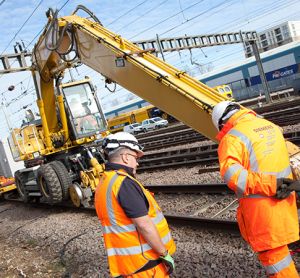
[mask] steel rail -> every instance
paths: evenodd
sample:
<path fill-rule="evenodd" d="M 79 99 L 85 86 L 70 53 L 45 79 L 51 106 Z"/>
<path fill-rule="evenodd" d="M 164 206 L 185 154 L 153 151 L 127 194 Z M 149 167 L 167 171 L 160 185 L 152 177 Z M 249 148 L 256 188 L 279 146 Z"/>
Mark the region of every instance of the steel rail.
<path fill-rule="evenodd" d="M 233 193 L 233 191 L 229 189 L 225 183 L 218 183 L 212 184 L 214 183 L 208 184 L 180 184 L 166 185 L 168 184 L 160 185 L 147 185 L 144 187 L 154 193 Z"/>
<path fill-rule="evenodd" d="M 219 219 L 209 218 L 203 218 L 191 216 L 164 214 L 169 224 L 177 225 L 190 226 L 197 228 L 204 229 L 211 229 L 215 230 L 216 229 L 232 233 L 239 233 L 238 225 L 236 221 Z M 59 210 L 64 209 L 64 211 L 68 210 L 69 211 L 74 211 L 88 213 L 92 214 L 94 217 L 96 214 L 95 208 L 82 208 L 84 207 L 77 208 L 68 204 L 56 204 L 55 206 L 45 203 L 24 203 L 20 200 L 14 200 L 6 200 L 6 202 L 9 202 L 21 204 L 26 207 L 38 208 L 48 210 Z"/>
<path fill-rule="evenodd" d="M 146 154 L 140 161 L 138 171 L 142 171 L 149 170 L 183 166 L 192 165 L 196 165 L 211 166 L 214 164 L 218 163 L 218 157 L 217 152 L 218 144 L 210 144 L 204 146 L 181 149 L 169 151 L 158 152 L 150 154 Z M 285 138 L 297 145 L 300 145 L 300 131 L 291 131 L 284 134 Z M 205 171 L 209 171 L 211 168 L 205 168 Z"/>
<path fill-rule="evenodd" d="M 191 143 L 193 142 L 207 140 L 207 138 L 190 128 L 182 124 L 178 124 L 157 131 L 153 131 L 142 135 L 138 135 L 139 142 L 144 146 L 145 150 L 149 150 L 177 145 L 184 143 Z M 269 120 L 280 126 L 291 125 L 296 124 L 300 122 L 300 97 L 291 101 L 281 102 L 270 105 L 257 108 L 255 110 Z"/>
<path fill-rule="evenodd" d="M 220 230 L 232 233 L 239 233 L 239 230 L 238 225 L 236 221 L 219 219 L 209 218 L 203 218 L 191 216 L 180 216 L 176 215 L 164 214 L 169 224 L 182 225 L 186 226 L 190 226 L 203 229 L 207 229 Z"/>
<path fill-rule="evenodd" d="M 161 134 L 161 136 L 157 138 L 158 137 L 147 137 L 147 141 L 143 141 L 141 144 L 144 148 L 145 151 L 156 150 L 154 149 L 164 148 L 177 145 L 203 141 L 208 140 L 206 137 L 191 129 L 183 129 L 182 131 L 178 131 L 173 133 Z M 282 115 L 279 117 L 269 120 L 278 125 L 283 126 L 292 125 L 300 123 L 300 115 L 299 111 L 295 111 L 290 115 Z"/>

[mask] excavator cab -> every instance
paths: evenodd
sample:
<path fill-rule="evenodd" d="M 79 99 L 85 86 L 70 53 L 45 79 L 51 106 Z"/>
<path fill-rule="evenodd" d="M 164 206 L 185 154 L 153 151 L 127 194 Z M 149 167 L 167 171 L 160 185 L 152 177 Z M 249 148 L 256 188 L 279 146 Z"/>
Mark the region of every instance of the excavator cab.
<path fill-rule="evenodd" d="M 96 134 L 106 131 L 106 122 L 104 114 L 100 105 L 97 98 L 96 93 L 89 79 L 85 79 L 84 81 L 72 82 L 61 85 L 61 90 L 63 94 L 65 101 L 66 110 L 68 115 L 68 119 L 72 130 L 71 134 L 72 134 L 75 140 L 87 137 Z"/>
<path fill-rule="evenodd" d="M 223 84 L 224 85 L 219 85 L 212 88 L 214 89 L 219 93 L 224 96 L 230 99 L 233 99 L 233 94 L 230 86 L 229 85 Z"/>

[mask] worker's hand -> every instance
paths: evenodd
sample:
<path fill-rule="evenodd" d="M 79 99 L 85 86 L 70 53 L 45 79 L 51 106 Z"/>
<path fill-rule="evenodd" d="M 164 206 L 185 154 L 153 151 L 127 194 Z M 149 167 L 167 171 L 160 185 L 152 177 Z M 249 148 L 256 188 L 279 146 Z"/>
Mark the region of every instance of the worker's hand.
<path fill-rule="evenodd" d="M 170 254 L 168 252 L 166 256 L 160 256 L 160 258 L 164 264 L 167 268 L 168 270 L 168 274 L 171 274 L 175 269 L 175 265 L 174 260 Z"/>
<path fill-rule="evenodd" d="M 288 190 L 291 191 L 296 191 L 299 195 L 300 191 L 300 180 L 295 180 L 297 181 L 293 181 L 288 187 Z"/>
<path fill-rule="evenodd" d="M 278 199 L 283 199 L 288 197 L 292 191 L 296 190 L 292 188 L 295 188 L 296 183 L 299 183 L 299 181 L 293 181 L 292 179 L 284 178 L 278 178 L 277 181 L 277 189 L 275 197 Z"/>

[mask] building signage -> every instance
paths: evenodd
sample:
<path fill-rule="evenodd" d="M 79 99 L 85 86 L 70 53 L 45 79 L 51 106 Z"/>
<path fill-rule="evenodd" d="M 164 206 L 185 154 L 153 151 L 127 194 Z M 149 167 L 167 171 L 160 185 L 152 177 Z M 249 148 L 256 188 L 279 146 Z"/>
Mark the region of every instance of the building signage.
<path fill-rule="evenodd" d="M 298 64 L 294 64 L 294 65 L 289 66 L 272 71 L 265 74 L 266 76 L 267 81 L 271 81 L 289 76 L 297 73 L 299 69 L 299 65 Z M 261 80 L 259 75 L 257 76 L 250 77 L 251 85 L 261 84 Z"/>

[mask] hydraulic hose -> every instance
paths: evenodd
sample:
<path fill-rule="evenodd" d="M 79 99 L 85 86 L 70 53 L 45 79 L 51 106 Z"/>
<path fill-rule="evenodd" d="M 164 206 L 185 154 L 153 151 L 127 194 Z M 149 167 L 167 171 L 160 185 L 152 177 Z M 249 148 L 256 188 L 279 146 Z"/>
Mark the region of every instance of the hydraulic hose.
<path fill-rule="evenodd" d="M 78 5 L 74 11 L 73 11 L 72 15 L 77 14 L 75 13 L 79 10 L 82 10 L 88 14 L 89 16 L 90 14 L 90 17 L 94 19 L 94 21 L 98 23 L 102 26 L 103 26 L 103 25 L 99 19 L 98 19 L 94 13 L 84 6 L 82 5 Z"/>

